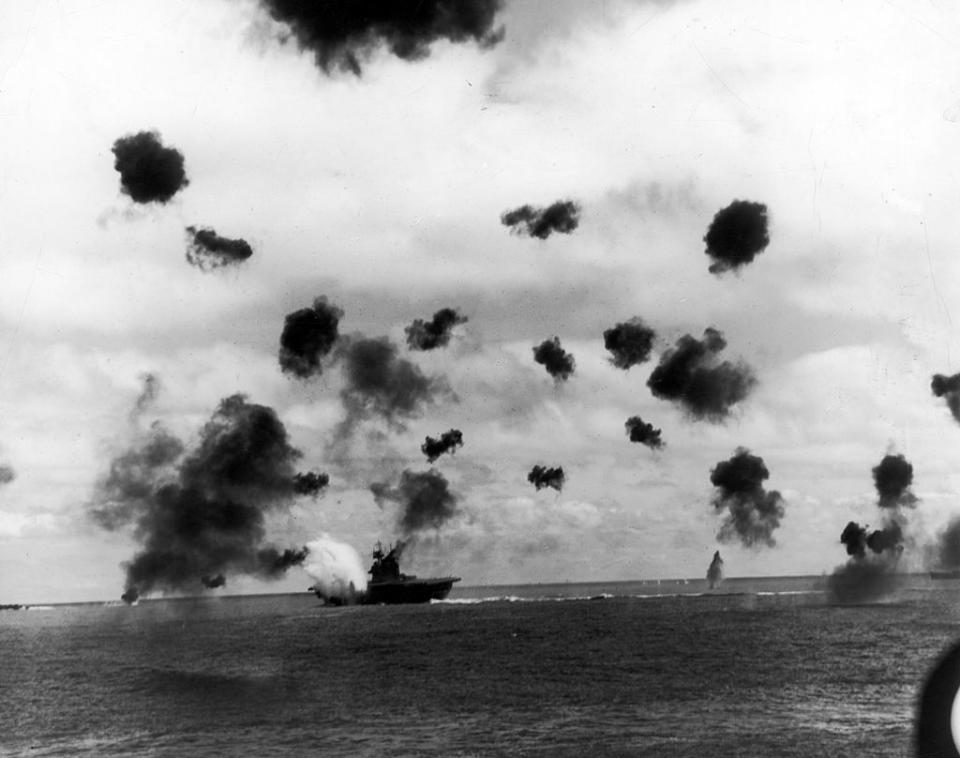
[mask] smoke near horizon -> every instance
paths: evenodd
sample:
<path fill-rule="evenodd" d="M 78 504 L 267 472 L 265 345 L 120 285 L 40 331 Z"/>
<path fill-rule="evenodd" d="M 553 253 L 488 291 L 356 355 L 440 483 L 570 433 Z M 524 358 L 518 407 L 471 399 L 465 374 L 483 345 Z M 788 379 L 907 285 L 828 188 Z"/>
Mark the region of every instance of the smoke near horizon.
<path fill-rule="evenodd" d="M 303 567 L 315 582 L 312 588 L 320 596 L 326 599 L 348 599 L 366 591 L 367 583 L 366 572 L 359 554 L 351 545 L 337 540 L 325 533 L 306 544 L 310 560 Z"/>
<path fill-rule="evenodd" d="M 717 488 L 711 502 L 718 514 L 727 511 L 716 538 L 723 542 L 738 540 L 746 547 L 764 546 L 773 547 L 777 544 L 772 534 L 785 514 L 785 501 L 777 490 L 766 491 L 762 483 L 769 478 L 769 471 L 762 458 L 752 454 L 746 448 L 738 447 L 730 459 L 719 462 L 711 472 L 710 481 Z"/>
<path fill-rule="evenodd" d="M 931 386 L 932 393 L 937 397 L 945 397 L 948 408 L 956 421 L 960 422 L 960 373 L 949 376 L 936 374 L 932 377 Z"/>
<path fill-rule="evenodd" d="M 605 349 L 613 354 L 609 362 L 616 367 L 627 371 L 633 366 L 645 362 L 650 356 L 656 334 L 654 330 L 648 326 L 638 316 L 628 321 L 616 324 L 613 328 L 603 331 Z"/>
<path fill-rule="evenodd" d="M 877 506 L 882 514 L 882 526 L 872 531 L 854 521 L 847 522 L 839 538 L 849 557 L 847 563 L 837 567 L 829 579 L 828 586 L 834 602 L 864 602 L 878 599 L 896 588 L 896 570 L 906 542 L 907 511 L 915 507 L 919 499 L 910 491 L 913 475 L 913 468 L 903 455 L 889 453 L 871 470 L 878 497 Z"/>
<path fill-rule="evenodd" d="M 500 219 L 502 224 L 510 228 L 511 233 L 533 237 L 544 240 L 554 233 L 569 234 L 576 230 L 579 224 L 580 205 L 570 200 L 559 200 L 544 208 L 524 205 L 512 210 L 502 213 Z"/>
<path fill-rule="evenodd" d="M 547 487 L 552 488 L 560 492 L 565 482 L 565 474 L 562 467 L 547 467 L 539 464 L 533 466 L 528 475 L 528 481 L 534 485 L 537 491 Z"/>
<path fill-rule="evenodd" d="M 118 138 L 111 147 L 115 157 L 114 168 L 120 173 L 121 191 L 137 203 L 143 204 L 153 202 L 165 204 L 180 190 L 189 185 L 184 166 L 184 155 L 174 148 L 163 146 L 159 133 L 155 131 L 143 131 Z"/>
<path fill-rule="evenodd" d="M 661 429 L 655 429 L 653 425 L 643 421 L 640 416 L 634 416 L 627 419 L 625 423 L 626 432 L 631 442 L 640 443 L 652 449 L 661 449 L 665 444 L 661 438 Z"/>
<path fill-rule="evenodd" d="M 461 315 L 456 309 L 444 308 L 434 313 L 430 321 L 417 319 L 405 329 L 408 347 L 412 350 L 419 350 L 426 351 L 446 346 L 449 342 L 454 326 L 468 322 L 467 317 Z"/>
<path fill-rule="evenodd" d="M 562 347 L 559 338 L 555 336 L 532 348 L 535 362 L 541 364 L 554 379 L 558 383 L 568 380 L 575 370 L 575 360 L 572 354 L 567 353 Z"/>
<path fill-rule="evenodd" d="M 717 422 L 727 417 L 733 406 L 745 399 L 757 382 L 752 369 L 743 362 L 719 361 L 718 355 L 727 345 L 722 333 L 710 326 L 704 332 L 703 340 L 698 340 L 688 334 L 678 339 L 674 347 L 667 350 L 649 377 L 647 385 L 655 397 L 672 401 L 681 407 L 694 419 Z"/>
<path fill-rule="evenodd" d="M 108 531 L 130 526 L 141 547 L 126 566 L 125 599 L 132 601 L 143 594 L 154 591 L 190 591 L 204 578 L 235 573 L 275 580 L 290 567 L 302 563 L 308 552 L 303 548 L 281 550 L 266 543 L 265 515 L 286 509 L 297 492 L 295 464 L 303 454 L 289 444 L 286 430 L 273 409 L 248 402 L 244 395 L 226 396 L 200 432 L 199 442 L 190 450 L 156 421 L 142 438 L 111 461 L 109 472 L 98 484 L 88 515 Z"/>
<path fill-rule="evenodd" d="M 322 296 L 315 299 L 312 307 L 300 309 L 286 316 L 280 339 L 279 362 L 283 372 L 292 374 L 299 378 L 304 379 L 320 375 L 322 371 L 322 361 L 330 352 L 339 338 L 338 326 L 345 312 Z"/>
<path fill-rule="evenodd" d="M 186 259 L 192 265 L 205 272 L 231 265 L 238 265 L 252 256 L 253 252 L 252 247 L 243 239 L 232 239 L 220 236 L 211 228 L 199 228 L 189 225 L 185 230 L 187 237 Z"/>
<path fill-rule="evenodd" d="M 723 567 L 724 563 L 720 555 L 719 550 L 715 552 L 706 574 L 710 589 L 714 589 L 723 581 L 724 575 Z"/>
<path fill-rule="evenodd" d="M 503 38 L 503 27 L 494 28 L 496 14 L 502 8 L 502 0 L 392 0 L 386 3 L 375 0 L 352 0 L 346 3 L 329 0 L 307 3 L 290 0 L 259 0 L 260 4 L 273 20 L 289 28 L 289 34 L 280 37 L 282 43 L 292 36 L 301 50 L 312 52 L 317 66 L 328 75 L 335 69 L 360 76 L 365 63 L 380 46 L 404 61 L 416 61 L 429 57 L 431 45 L 443 39 L 456 44 L 472 40 L 482 47 L 493 47 Z"/>
<path fill-rule="evenodd" d="M 940 568 L 953 570 L 960 569 L 960 517 L 955 516 L 937 536 L 936 545 L 936 557 L 937 563 Z"/>
<path fill-rule="evenodd" d="M 443 433 L 437 438 L 427 436 L 424 443 L 421 446 L 421 450 L 427 458 L 429 463 L 433 463 L 442 455 L 447 452 L 454 454 L 456 447 L 463 445 L 462 432 L 456 429 L 451 429 Z"/>
<path fill-rule="evenodd" d="M 716 213 L 703 240 L 706 244 L 705 253 L 714 260 L 709 267 L 710 272 L 718 275 L 727 271 L 736 270 L 750 262 L 769 245 L 767 208 L 765 204 L 739 200 L 734 200 L 731 204 Z"/>
<path fill-rule="evenodd" d="M 408 469 L 402 472 L 399 483 L 393 487 L 385 482 L 374 483 L 370 487 L 376 502 L 382 509 L 387 502 L 396 503 L 399 507 L 397 515 L 397 526 L 404 537 L 414 536 L 419 532 L 428 529 L 438 529 L 458 512 L 458 497 L 450 490 L 448 480 L 439 472 L 433 468 L 424 472 L 414 472 Z"/>

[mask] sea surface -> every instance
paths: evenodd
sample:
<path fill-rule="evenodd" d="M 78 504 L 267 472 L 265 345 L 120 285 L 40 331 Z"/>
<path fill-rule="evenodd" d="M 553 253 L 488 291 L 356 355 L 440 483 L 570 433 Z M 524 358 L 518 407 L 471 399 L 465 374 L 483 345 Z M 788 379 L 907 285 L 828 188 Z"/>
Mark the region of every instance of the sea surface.
<path fill-rule="evenodd" d="M 709 756 L 910 756 L 915 705 L 924 677 L 939 655 L 960 637 L 960 583 L 913 576 L 882 603 L 832 606 L 819 578 L 731 579 L 711 592 L 701 580 L 456 588 L 447 601 L 419 606 L 324 607 L 311 593 L 144 601 L 133 607 L 113 603 L 42 606 L 0 612 L 0 756 Z"/>

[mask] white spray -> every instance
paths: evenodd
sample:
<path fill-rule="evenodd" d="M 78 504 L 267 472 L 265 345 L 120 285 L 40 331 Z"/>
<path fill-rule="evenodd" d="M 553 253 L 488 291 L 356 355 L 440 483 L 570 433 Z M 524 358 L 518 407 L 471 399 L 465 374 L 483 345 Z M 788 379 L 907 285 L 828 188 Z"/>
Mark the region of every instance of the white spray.
<path fill-rule="evenodd" d="M 324 533 L 317 539 L 308 543 L 309 555 L 304 569 L 315 580 L 314 589 L 323 598 L 349 602 L 358 594 L 366 591 L 367 583 L 366 573 L 359 553 L 350 545 L 336 540 Z"/>

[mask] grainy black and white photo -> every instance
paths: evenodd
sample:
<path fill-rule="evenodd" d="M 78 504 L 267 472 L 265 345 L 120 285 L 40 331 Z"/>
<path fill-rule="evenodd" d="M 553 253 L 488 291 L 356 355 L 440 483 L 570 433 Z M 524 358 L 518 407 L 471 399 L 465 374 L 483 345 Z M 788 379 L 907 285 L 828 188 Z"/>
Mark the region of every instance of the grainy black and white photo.
<path fill-rule="evenodd" d="M 0 756 L 598 756 L 807 758 L 960 756 L 960 254 L 953 234 L 960 198 L 960 7 L 930 0 L 770 3 L 753 0 L 21 0 L 0 4 Z"/>

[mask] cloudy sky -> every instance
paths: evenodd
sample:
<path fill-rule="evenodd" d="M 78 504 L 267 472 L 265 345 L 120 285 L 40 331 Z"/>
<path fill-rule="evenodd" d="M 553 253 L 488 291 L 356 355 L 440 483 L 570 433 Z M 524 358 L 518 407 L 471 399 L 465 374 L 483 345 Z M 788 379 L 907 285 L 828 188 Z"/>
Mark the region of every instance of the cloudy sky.
<path fill-rule="evenodd" d="M 960 206 L 960 171 L 953 162 L 960 130 L 960 14 L 934 2 L 825 2 L 775 8 L 760 2 L 506 1 L 495 18 L 505 35 L 497 45 L 438 41 L 421 60 L 405 61 L 379 45 L 362 62 L 362 72 L 324 71 L 256 2 L 6 2 L 0 8 L 0 459 L 16 475 L 0 488 L 0 603 L 117 598 L 138 542 L 131 529 L 106 531 L 89 517 L 110 464 L 157 420 L 191 446 L 222 398 L 238 392 L 276 411 L 307 468 L 331 475 L 326 492 L 270 511 L 269 543 L 298 546 L 326 532 L 366 553 L 376 540 L 399 537 L 395 507 L 375 500 L 369 485 L 430 468 L 419 448 L 425 437 L 457 427 L 465 444 L 434 463 L 458 497 L 455 516 L 420 539 L 405 569 L 459 574 L 467 584 L 701 576 L 718 548 L 730 575 L 827 573 L 845 558 L 838 536 L 847 520 L 879 521 L 870 470 L 891 450 L 913 462 L 917 507 L 911 527 L 920 543 L 960 510 L 957 454 L 960 426 L 930 389 L 931 375 L 960 371 L 960 266 L 953 229 Z M 281 372 L 277 356 L 284 317 L 322 296 L 342 308 L 341 335 L 388 336 L 426 376 L 444 377 L 449 388 L 397 426 L 366 420 L 344 447 L 333 440 L 345 413 L 335 366 L 306 381 Z M 663 354 L 685 333 L 700 338 L 707 326 L 720 330 L 728 343 L 720 358 L 748 363 L 758 382 L 723 420 L 697 420 L 675 403 L 654 397 L 645 383 Z M 720 542 L 709 472 L 741 446 L 762 457 L 786 507 L 772 547 Z M 111 150 L 115 139 L 150 129 L 183 154 L 189 184 L 166 203 L 139 204 L 123 193 Z M 725 275 L 712 274 L 703 238 L 715 214 L 737 198 L 767 205 L 770 244 L 753 262 Z M 541 239 L 511 233 L 499 220 L 503 211 L 564 199 L 580 204 L 579 227 Z M 187 225 L 247 240 L 255 252 L 239 264 L 204 271 L 185 260 Z M 625 371 L 611 365 L 602 332 L 637 316 L 657 333 L 650 360 Z M 446 348 L 408 352 L 403 327 L 446 306 L 466 315 Z M 557 383 L 533 358 L 532 347 L 556 335 L 577 363 L 572 377 Z M 231 576 L 230 592 L 304 590 L 310 578 L 296 567 L 277 583 Z M 636 414 L 663 430 L 660 451 L 629 441 L 623 423 Z M 535 490 L 526 477 L 533 464 L 564 467 L 564 488 Z M 145 413 L 132 414 L 147 373 L 158 378 L 159 393 Z"/>

